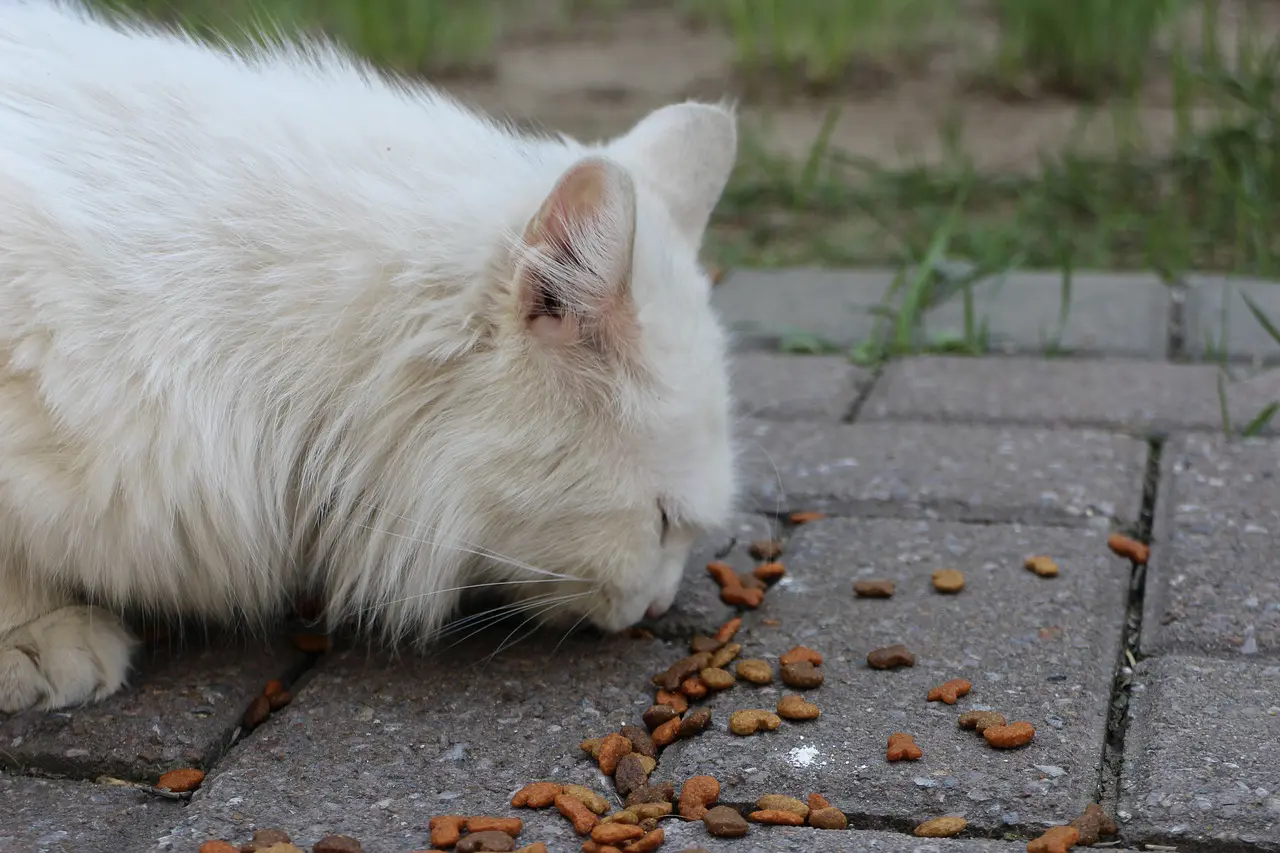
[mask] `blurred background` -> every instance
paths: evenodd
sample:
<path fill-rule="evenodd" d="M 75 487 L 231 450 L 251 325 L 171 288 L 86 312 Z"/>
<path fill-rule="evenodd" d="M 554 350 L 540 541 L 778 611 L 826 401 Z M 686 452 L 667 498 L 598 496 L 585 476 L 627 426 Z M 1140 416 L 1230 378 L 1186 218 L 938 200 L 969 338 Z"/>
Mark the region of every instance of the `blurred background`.
<path fill-rule="evenodd" d="M 744 115 L 743 157 L 713 224 L 706 254 L 717 265 L 903 265 L 944 256 L 994 271 L 1020 267 L 1153 269 L 1172 277 L 1192 268 L 1275 275 L 1280 254 L 1280 37 L 1280 0 L 492 0 L 96 0 L 234 39 L 263 26 L 327 34 L 382 67 L 428 78 L 472 104 L 530 125 L 592 138 L 619 132 L 655 106 L 689 97 L 737 97 Z"/>

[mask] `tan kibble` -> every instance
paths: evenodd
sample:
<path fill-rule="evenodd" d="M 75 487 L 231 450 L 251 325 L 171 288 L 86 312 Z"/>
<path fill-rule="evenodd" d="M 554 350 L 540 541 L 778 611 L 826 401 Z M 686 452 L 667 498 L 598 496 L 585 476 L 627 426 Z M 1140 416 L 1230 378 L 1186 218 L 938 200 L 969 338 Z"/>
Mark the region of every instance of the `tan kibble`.
<path fill-rule="evenodd" d="M 664 830 L 656 827 L 643 828 L 647 829 L 646 833 L 642 838 L 631 842 L 622 848 L 622 853 L 652 853 L 660 848 L 665 839 Z"/>
<path fill-rule="evenodd" d="M 714 667 L 710 667 L 701 671 L 699 675 L 703 683 L 711 690 L 718 691 L 727 689 L 731 687 L 735 684 L 736 680 L 732 673 L 720 668 Z"/>
<path fill-rule="evenodd" d="M 711 660 L 711 667 L 716 668 L 724 668 L 738 656 L 742 649 L 741 645 L 736 643 L 728 643 L 714 653 Z"/>
<path fill-rule="evenodd" d="M 1055 561 L 1048 556 L 1038 555 L 1027 558 L 1024 563 L 1025 568 L 1041 577 L 1055 577 L 1059 575 L 1059 568 Z"/>
<path fill-rule="evenodd" d="M 805 802 L 789 796 L 774 794 L 766 794 L 759 798 L 756 803 L 757 810 L 780 810 L 789 811 L 799 815 L 803 818 L 808 817 L 809 807 Z"/>
<path fill-rule="evenodd" d="M 853 589 L 856 596 L 862 598 L 889 598 L 893 596 L 897 587 L 894 581 L 883 579 L 864 579 L 856 581 L 853 585 Z"/>
<path fill-rule="evenodd" d="M 809 825 L 818 829 L 831 830 L 843 830 L 847 828 L 847 818 L 839 809 L 829 806 L 824 808 L 812 809 L 809 814 L 808 819 Z"/>
<path fill-rule="evenodd" d="M 796 694 L 789 694 L 779 699 L 777 706 L 777 713 L 780 717 L 794 721 L 806 721 L 818 718 L 821 712 L 818 706 L 806 700 L 803 696 Z"/>
<path fill-rule="evenodd" d="M 620 823 L 632 825 L 638 825 L 640 820 L 639 816 L 632 809 L 624 809 L 624 810 L 612 813 L 601 818 L 600 824 Z"/>
<path fill-rule="evenodd" d="M 738 662 L 736 666 L 737 677 L 754 684 L 768 684 L 773 680 L 774 674 L 771 665 L 763 659 L 746 659 Z"/>
<path fill-rule="evenodd" d="M 1007 719 L 1003 714 L 993 711 L 972 711 L 962 714 L 958 719 L 958 726 L 965 729 L 974 729 L 980 734 L 984 733 L 986 729 L 992 726 L 1003 726 L 1007 724 Z"/>
<path fill-rule="evenodd" d="M 782 655 L 779 659 L 779 663 L 784 666 L 805 661 L 819 667 L 823 662 L 823 658 L 822 654 L 812 649 L 802 646 L 797 646 Z"/>
<path fill-rule="evenodd" d="M 609 810 L 609 803 L 603 796 L 588 788 L 578 785 L 565 785 L 562 790 L 562 794 L 576 799 L 585 804 L 588 809 L 596 814 L 603 814 Z"/>
<path fill-rule="evenodd" d="M 772 731 L 781 726 L 781 720 L 779 716 L 769 711 L 752 709 L 735 711 L 730 715 L 729 728 L 735 735 L 748 736 L 761 731 Z"/>
<path fill-rule="evenodd" d="M 1005 726 L 990 726 L 983 731 L 983 736 L 989 744 L 997 748 L 1006 749 L 1018 748 L 1024 746 L 1033 740 L 1036 731 L 1031 723 L 1024 721 L 1018 721 Z"/>
<path fill-rule="evenodd" d="M 915 828 L 914 835 L 918 837 L 935 838 L 947 838 L 957 836 L 967 825 L 967 819 L 957 816 L 946 816 L 924 821 Z"/>
<path fill-rule="evenodd" d="M 805 821 L 805 817 L 791 811 L 776 809 L 762 809 L 750 813 L 749 819 L 754 822 L 771 825 L 802 826 Z"/>
<path fill-rule="evenodd" d="M 932 573 L 932 580 L 934 588 L 940 593 L 951 594 L 960 592 L 965 587 L 965 579 L 963 573 L 955 569 L 939 569 Z"/>
<path fill-rule="evenodd" d="M 643 803 L 628 807 L 640 820 L 663 817 L 672 813 L 673 809 L 673 805 L 669 802 L 654 802 L 650 803 Z"/>

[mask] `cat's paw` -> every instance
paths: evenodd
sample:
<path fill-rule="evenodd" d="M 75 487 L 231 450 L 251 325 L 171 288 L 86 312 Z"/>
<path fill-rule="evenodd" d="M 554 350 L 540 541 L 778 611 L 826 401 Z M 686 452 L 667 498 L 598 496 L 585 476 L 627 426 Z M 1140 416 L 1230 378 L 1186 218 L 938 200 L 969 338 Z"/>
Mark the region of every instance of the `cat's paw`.
<path fill-rule="evenodd" d="M 75 606 L 62 608 L 12 630 L 0 637 L 0 711 L 14 713 L 30 709 L 51 710 L 103 699 L 124 686 L 137 642 L 113 613 L 96 607 Z"/>

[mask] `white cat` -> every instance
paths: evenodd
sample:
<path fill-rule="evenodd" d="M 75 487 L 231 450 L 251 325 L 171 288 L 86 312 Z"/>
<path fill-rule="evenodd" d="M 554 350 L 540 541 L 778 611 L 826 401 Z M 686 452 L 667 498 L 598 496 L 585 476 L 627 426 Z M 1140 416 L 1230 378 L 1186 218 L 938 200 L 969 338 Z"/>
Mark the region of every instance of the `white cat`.
<path fill-rule="evenodd" d="M 736 123 L 729 106 L 688 103 L 656 110 L 621 137 L 598 145 L 519 136 L 420 85 L 390 82 L 329 46 L 296 44 L 234 53 L 140 24 L 108 24 L 73 6 L 41 0 L 0 0 L 0 709 L 55 708 L 109 696 L 125 683 L 135 642 L 115 614 L 134 608 L 266 625 L 298 591 L 319 591 L 331 620 L 378 628 L 390 640 L 430 637 L 456 609 L 461 588 L 488 584 L 542 619 L 620 629 L 670 606 L 694 538 L 726 520 L 736 494 L 725 335 L 709 304 L 710 286 L 695 258 L 736 156 Z"/>

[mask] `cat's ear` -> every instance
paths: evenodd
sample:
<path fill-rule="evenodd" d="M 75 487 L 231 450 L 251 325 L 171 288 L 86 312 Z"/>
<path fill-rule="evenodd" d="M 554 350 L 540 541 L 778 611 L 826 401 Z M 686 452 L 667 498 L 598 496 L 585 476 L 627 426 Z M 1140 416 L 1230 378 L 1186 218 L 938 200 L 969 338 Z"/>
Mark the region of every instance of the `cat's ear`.
<path fill-rule="evenodd" d="M 566 343 L 592 343 L 602 347 L 620 345 L 633 331 L 635 316 L 630 297 L 630 281 L 635 230 L 635 189 L 630 175 L 617 164 L 603 158 L 591 157 L 581 160 L 562 175 L 526 227 L 522 239 L 522 258 L 517 272 L 518 309 L 529 332 L 545 340 Z"/>
<path fill-rule="evenodd" d="M 636 124 L 629 132 L 610 143 L 609 150 L 654 189 L 666 203 L 677 226 L 690 244 L 696 247 L 700 244 L 711 213 L 723 192 L 737 156 L 737 131 L 735 114 L 729 105 L 687 102 L 657 109 Z"/>

